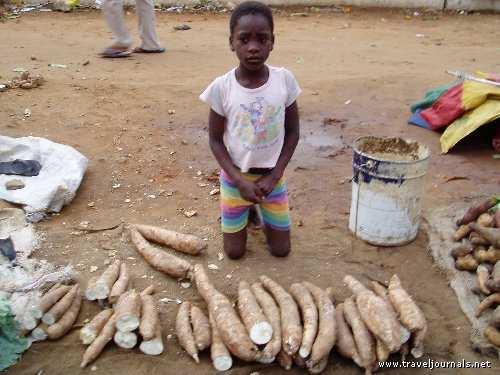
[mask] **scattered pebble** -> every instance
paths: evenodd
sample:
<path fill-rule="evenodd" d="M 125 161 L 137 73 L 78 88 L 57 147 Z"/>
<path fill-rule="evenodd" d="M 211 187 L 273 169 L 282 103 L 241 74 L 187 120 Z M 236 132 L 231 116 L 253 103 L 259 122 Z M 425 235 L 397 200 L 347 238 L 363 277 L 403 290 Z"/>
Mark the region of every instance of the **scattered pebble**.
<path fill-rule="evenodd" d="M 184 210 L 183 212 L 184 216 L 185 216 L 189 218 L 190 218 L 197 215 L 197 211 L 193 210 Z"/>
<path fill-rule="evenodd" d="M 187 289 L 191 287 L 191 283 L 189 282 L 181 282 L 180 284 L 182 288 Z"/>
<path fill-rule="evenodd" d="M 89 227 L 90 223 L 87 221 L 83 221 L 79 223 L 79 227 L 83 229 L 87 229 Z"/>
<path fill-rule="evenodd" d="M 167 297 L 160 299 L 159 302 L 166 303 L 172 303 L 181 304 L 182 302 L 181 300 L 177 298 L 178 299 L 174 299 Z"/>
<path fill-rule="evenodd" d="M 88 60 L 85 61 L 81 64 L 85 66 L 90 64 L 90 61 Z"/>
<path fill-rule="evenodd" d="M 345 105 L 349 105 L 352 101 L 351 99 L 348 100 L 344 102 Z"/>
<path fill-rule="evenodd" d="M 231 280 L 233 276 L 232 275 L 232 274 L 228 274 L 227 273 L 226 278 L 230 280 L 230 278 Z"/>
<path fill-rule="evenodd" d="M 177 112 L 173 109 L 169 109 L 168 112 L 169 115 L 173 115 Z"/>
<path fill-rule="evenodd" d="M 92 366 L 90 370 L 92 371 L 96 371 L 98 368 L 98 367 L 94 365 L 95 366 Z"/>
<path fill-rule="evenodd" d="M 12 179 L 14 180 L 7 181 L 5 184 L 5 188 L 8 190 L 16 190 L 21 189 L 25 187 L 25 185 L 23 181 L 18 179 Z"/>
<path fill-rule="evenodd" d="M 90 272 L 92 273 L 97 271 L 98 269 L 98 267 L 96 266 L 91 266 L 90 268 Z"/>
<path fill-rule="evenodd" d="M 28 118 L 31 117 L 31 113 L 32 114 L 30 109 L 26 108 L 24 111 L 24 117 Z"/>
<path fill-rule="evenodd" d="M 221 252 L 220 251 L 217 255 L 218 260 L 221 261 L 224 259 L 224 254 Z"/>
<path fill-rule="evenodd" d="M 129 199 L 125 199 L 124 201 L 125 203 L 129 203 L 132 201 Z"/>
<path fill-rule="evenodd" d="M 112 187 L 113 189 L 117 189 L 121 187 L 121 184 L 117 183 L 118 184 L 114 184 Z"/>
<path fill-rule="evenodd" d="M 209 185 L 205 183 L 198 183 L 198 186 L 201 187 L 206 187 Z"/>
<path fill-rule="evenodd" d="M 89 321 L 90 323 L 90 318 L 89 320 L 88 318 L 84 320 L 83 323 L 84 324 L 88 323 Z"/>
<path fill-rule="evenodd" d="M 95 206 L 95 202 L 89 202 L 87 206 L 90 208 L 96 207 Z"/>
<path fill-rule="evenodd" d="M 213 264 L 208 264 L 207 268 L 211 270 L 219 270 L 219 267 L 217 265 Z"/>
<path fill-rule="evenodd" d="M 173 27 L 175 29 L 173 30 L 182 31 L 189 30 L 192 28 L 189 25 L 185 24 L 180 24 L 182 25 L 177 25 Z"/>
<path fill-rule="evenodd" d="M 214 188 L 216 189 L 211 190 L 209 194 L 210 194 L 210 196 L 216 195 L 220 193 L 220 189 L 218 188 Z"/>

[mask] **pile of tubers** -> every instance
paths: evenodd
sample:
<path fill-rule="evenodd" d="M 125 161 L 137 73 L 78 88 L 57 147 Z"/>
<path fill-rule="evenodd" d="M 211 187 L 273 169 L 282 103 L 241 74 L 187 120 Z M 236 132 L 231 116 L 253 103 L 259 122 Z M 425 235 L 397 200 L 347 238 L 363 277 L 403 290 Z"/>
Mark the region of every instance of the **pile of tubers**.
<path fill-rule="evenodd" d="M 468 209 L 463 217 L 457 221 L 458 228 L 453 236 L 454 241 L 462 243 L 450 251 L 450 255 L 455 259 L 455 267 L 459 270 L 473 272 L 477 274 L 478 285 L 475 291 L 485 297 L 476 308 L 476 317 L 480 316 L 491 307 L 500 304 L 500 199 L 493 197 L 475 204 Z M 500 348 L 500 307 L 497 307 L 491 317 L 488 327 L 484 330 L 484 336 L 494 345 Z"/>
<path fill-rule="evenodd" d="M 83 356 L 81 367 L 85 367 L 96 359 L 107 344 L 113 340 L 120 347 L 126 349 L 133 349 L 139 341 L 138 333 L 142 339 L 139 348 L 144 354 L 153 355 L 160 355 L 164 349 L 161 324 L 156 303 L 152 295 L 155 291 L 152 285 L 139 293 L 134 289 L 128 290 L 120 295 L 112 308 L 105 309 L 100 312 L 80 330 L 80 338 L 83 344 L 88 346 Z"/>
<path fill-rule="evenodd" d="M 29 338 L 30 342 L 42 341 L 47 339 L 56 340 L 66 335 L 72 329 L 73 325 L 77 319 L 81 308 L 82 298 L 79 285 L 62 285 L 58 283 L 50 288 L 41 298 L 38 306 L 36 315 L 42 322 L 36 322 L 36 326 L 31 332 Z"/>
<path fill-rule="evenodd" d="M 238 298 L 235 308 L 227 297 L 215 288 L 200 264 L 193 266 L 192 277 L 199 293 L 208 306 L 206 314 L 198 307 L 185 300 L 180 307 L 176 321 L 176 332 L 179 343 L 195 361 L 199 362 L 199 352 L 209 347 L 214 368 L 218 371 L 226 371 L 232 367 L 232 355 L 244 361 L 255 361 L 267 364 L 277 361 L 279 365 L 288 370 L 295 364 L 313 374 L 321 373 L 326 368 L 331 351 L 335 349 L 343 356 L 351 359 L 368 374 L 376 370 L 379 361 L 386 361 L 390 354 L 400 352 L 404 355 L 411 352 L 416 359 L 423 355 L 423 341 L 427 331 L 427 322 L 422 312 L 402 286 L 396 274 L 391 278 L 388 288 L 379 283 L 373 282 L 373 290 L 367 288 L 352 276 L 346 276 L 343 280 L 353 295 L 336 306 L 330 293 L 309 282 L 293 283 L 288 291 L 268 276 L 260 276 L 259 281 L 251 285 L 245 281 L 239 281 Z"/>

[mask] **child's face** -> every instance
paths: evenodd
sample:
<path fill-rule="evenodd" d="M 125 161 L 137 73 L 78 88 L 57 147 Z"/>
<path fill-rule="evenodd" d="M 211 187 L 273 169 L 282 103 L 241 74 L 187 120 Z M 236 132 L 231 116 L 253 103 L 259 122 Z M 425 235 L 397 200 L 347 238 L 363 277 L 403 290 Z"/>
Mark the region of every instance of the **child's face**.
<path fill-rule="evenodd" d="M 268 21 L 264 16 L 257 14 L 250 14 L 241 17 L 237 22 L 230 39 L 231 50 L 235 52 L 242 66 L 251 71 L 259 71 L 263 66 L 273 48 L 274 40 L 274 36 L 272 32 Z"/>

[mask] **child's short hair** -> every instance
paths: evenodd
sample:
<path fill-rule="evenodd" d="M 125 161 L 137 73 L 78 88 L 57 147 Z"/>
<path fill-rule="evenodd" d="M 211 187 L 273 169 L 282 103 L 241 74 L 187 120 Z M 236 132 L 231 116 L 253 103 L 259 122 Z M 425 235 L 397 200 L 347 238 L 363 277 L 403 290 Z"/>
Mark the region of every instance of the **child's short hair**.
<path fill-rule="evenodd" d="M 246 1 L 239 4 L 234 10 L 231 15 L 230 22 L 230 33 L 233 34 L 234 29 L 239 19 L 244 16 L 249 14 L 254 15 L 260 15 L 264 17 L 268 20 L 271 30 L 271 32 L 274 32 L 274 25 L 272 12 L 269 6 L 260 2 L 256 1 Z"/>

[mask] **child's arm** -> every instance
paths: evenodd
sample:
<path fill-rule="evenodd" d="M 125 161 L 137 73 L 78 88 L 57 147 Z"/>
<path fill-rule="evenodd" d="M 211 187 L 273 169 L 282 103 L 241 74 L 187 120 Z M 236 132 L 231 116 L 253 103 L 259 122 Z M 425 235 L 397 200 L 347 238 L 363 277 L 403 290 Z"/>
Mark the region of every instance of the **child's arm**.
<path fill-rule="evenodd" d="M 300 134 L 299 123 L 299 114 L 297 102 L 295 101 L 285 109 L 285 132 L 284 143 L 276 165 L 273 169 L 271 173 L 261 178 L 257 182 L 257 184 L 260 188 L 265 196 L 272 192 L 276 184 L 283 175 L 286 168 L 293 154 L 298 143 Z"/>
<path fill-rule="evenodd" d="M 209 144 L 213 154 L 221 167 L 235 183 L 243 198 L 254 203 L 259 203 L 264 195 L 260 188 L 256 183 L 244 179 L 240 171 L 234 165 L 223 141 L 223 137 L 225 125 L 225 118 L 211 109 L 209 116 Z"/>

